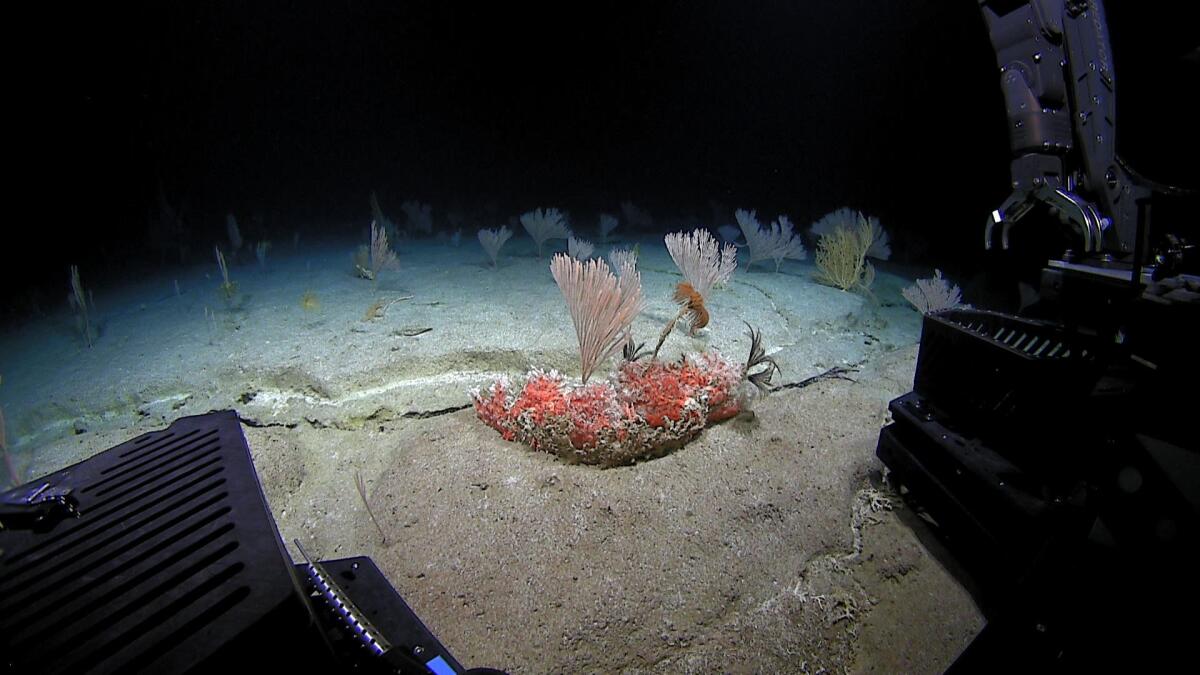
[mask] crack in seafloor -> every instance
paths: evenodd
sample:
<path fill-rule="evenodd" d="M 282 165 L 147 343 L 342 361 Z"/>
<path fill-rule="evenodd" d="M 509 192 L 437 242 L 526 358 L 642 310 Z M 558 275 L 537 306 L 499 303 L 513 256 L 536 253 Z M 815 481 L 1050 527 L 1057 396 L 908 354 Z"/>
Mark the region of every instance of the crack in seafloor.
<path fill-rule="evenodd" d="M 787 344 L 781 344 L 780 348 L 787 346 L 792 346 L 796 344 L 792 331 L 788 317 L 782 311 L 772 294 L 766 290 L 750 282 L 743 280 L 735 280 L 731 282 L 751 288 L 764 296 L 770 305 L 772 312 L 778 316 L 782 324 L 782 327 L 787 336 L 788 340 Z"/>

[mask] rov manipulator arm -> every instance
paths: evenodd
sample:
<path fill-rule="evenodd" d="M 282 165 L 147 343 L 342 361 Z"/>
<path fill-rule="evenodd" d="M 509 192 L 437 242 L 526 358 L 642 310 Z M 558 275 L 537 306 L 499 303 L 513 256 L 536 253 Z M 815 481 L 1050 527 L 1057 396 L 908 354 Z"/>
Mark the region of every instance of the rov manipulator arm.
<path fill-rule="evenodd" d="M 1165 186 L 1153 186 L 1133 172 L 1116 154 L 1116 85 L 1105 13 L 1100 0 L 980 0 L 979 4 L 996 56 L 1006 108 L 1011 156 L 1011 194 L 988 218 L 985 229 L 984 248 L 1010 249 L 1013 229 L 1038 220 L 1030 217 L 1040 205 L 1071 231 L 1073 245 L 1061 254 L 1065 262 L 1106 265 L 1124 261 L 1136 269 L 1148 264 L 1168 266 L 1180 255 L 1178 251 L 1149 253 L 1145 230 L 1139 230 L 1139 206 L 1155 191 L 1172 191 Z"/>

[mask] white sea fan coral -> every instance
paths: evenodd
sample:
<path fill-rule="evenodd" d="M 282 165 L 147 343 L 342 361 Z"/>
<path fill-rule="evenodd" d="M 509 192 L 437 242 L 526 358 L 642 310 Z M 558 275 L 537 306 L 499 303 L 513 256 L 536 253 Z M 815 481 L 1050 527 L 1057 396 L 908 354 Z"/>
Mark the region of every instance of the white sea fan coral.
<path fill-rule="evenodd" d="M 624 248 L 613 248 L 608 255 L 608 260 L 612 269 L 617 276 L 621 277 L 636 270 L 637 257 L 638 257 L 636 249 Z"/>
<path fill-rule="evenodd" d="M 794 227 L 786 215 L 782 215 L 767 228 L 763 228 L 757 219 L 756 211 L 740 209 L 735 212 L 735 217 L 741 229 L 749 249 L 750 259 L 747 263 L 747 269 L 755 262 L 762 260 L 775 260 L 777 273 L 784 259 L 794 259 L 801 260 L 807 257 L 802 240 L 794 232 Z"/>
<path fill-rule="evenodd" d="M 816 239 L 832 233 L 839 229 L 852 229 L 857 223 L 859 213 L 847 207 L 842 207 L 823 216 L 812 225 L 811 232 Z"/>
<path fill-rule="evenodd" d="M 970 307 L 961 302 L 961 289 L 956 285 L 952 284 L 943 277 L 940 270 L 936 270 L 933 278 L 916 280 L 915 284 L 902 290 L 902 294 L 916 309 L 924 314 L 928 314 L 948 309 L 963 307 Z"/>
<path fill-rule="evenodd" d="M 512 231 L 505 225 L 498 229 L 483 229 L 478 232 L 478 238 L 481 245 L 491 258 L 493 267 L 498 266 L 498 255 L 501 248 L 512 235 Z"/>
<path fill-rule="evenodd" d="M 618 227 L 619 223 L 618 219 L 610 214 L 602 214 L 599 216 L 598 227 L 601 242 L 607 242 L 608 238 L 612 233 Z"/>
<path fill-rule="evenodd" d="M 871 216 L 866 216 L 867 223 L 871 230 L 871 244 L 867 252 L 867 257 L 871 257 L 879 260 L 889 260 L 891 253 L 889 236 L 880 224 L 878 218 Z"/>
<path fill-rule="evenodd" d="M 589 241 L 572 236 L 568 236 L 568 255 L 579 260 L 586 260 L 592 257 L 594 250 L 594 245 Z"/>
<path fill-rule="evenodd" d="M 525 213 L 520 216 L 520 222 L 536 243 L 539 258 L 541 257 L 543 244 L 547 239 L 566 239 L 570 237 L 571 233 L 567 226 L 565 216 L 556 208 L 543 209 L 539 208 Z"/>
<path fill-rule="evenodd" d="M 832 233 L 840 229 L 856 230 L 860 219 L 865 220 L 870 228 L 871 232 L 871 241 L 866 256 L 880 260 L 889 260 L 891 253 L 889 235 L 883 229 L 877 217 L 865 215 L 861 212 L 853 210 L 847 207 L 843 207 L 827 214 L 813 224 L 811 231 L 814 236 L 819 238 Z"/>
<path fill-rule="evenodd" d="M 702 298 L 706 298 L 713 287 L 727 282 L 736 268 L 736 247 L 731 244 L 720 245 L 707 230 L 698 229 L 688 233 L 679 232 L 666 235 L 665 242 L 671 257 L 687 281 Z"/>

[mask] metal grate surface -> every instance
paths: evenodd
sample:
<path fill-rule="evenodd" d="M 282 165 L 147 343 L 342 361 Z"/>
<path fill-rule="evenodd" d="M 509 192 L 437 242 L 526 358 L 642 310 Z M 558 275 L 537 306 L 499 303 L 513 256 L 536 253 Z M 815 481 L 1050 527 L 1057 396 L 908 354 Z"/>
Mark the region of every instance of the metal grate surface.
<path fill-rule="evenodd" d="M 71 485 L 82 516 L 60 522 L 47 532 L 0 531 L 0 651 L 8 668 L 34 672 L 182 672 L 200 663 L 295 598 L 291 564 L 268 512 L 236 414 L 227 411 L 179 419 L 165 430 L 149 433 L 37 481 Z"/>
<path fill-rule="evenodd" d="M 931 409 L 953 419 L 958 428 L 986 435 L 1030 432 L 1048 425 L 1062 428 L 1068 419 L 1073 424 L 1088 424 L 1087 399 L 1103 370 L 1096 338 L 1069 333 L 1060 326 L 982 310 L 948 310 L 924 317 L 914 387 Z"/>

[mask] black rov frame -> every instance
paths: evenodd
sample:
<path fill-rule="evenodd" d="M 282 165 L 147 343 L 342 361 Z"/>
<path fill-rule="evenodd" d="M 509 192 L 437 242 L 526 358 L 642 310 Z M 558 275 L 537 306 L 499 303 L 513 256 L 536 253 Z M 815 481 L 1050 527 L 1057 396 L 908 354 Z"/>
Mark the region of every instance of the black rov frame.
<path fill-rule="evenodd" d="M 1196 600 L 1194 569 L 1200 525 L 1200 450 L 1197 446 L 1196 358 L 1174 335 L 1182 325 L 1197 325 L 1197 305 L 1157 305 L 1137 311 L 1164 312 L 1122 341 L 1067 325 L 966 308 L 925 316 L 913 391 L 890 402 L 892 422 L 882 430 L 876 453 L 890 471 L 890 479 L 945 546 L 947 563 L 960 571 L 988 619 L 986 627 L 956 663 L 955 672 L 1112 669 L 1121 664 L 1143 669 L 1181 657 L 1187 645 L 1189 625 L 1176 617 Z M 1164 330 L 1156 339 L 1152 326 Z"/>
<path fill-rule="evenodd" d="M 0 661 L 6 671 L 47 673 L 180 672 L 243 672 L 260 666 L 293 672 L 486 673 L 489 669 L 465 670 L 416 616 L 368 557 L 292 563 L 270 514 L 235 412 L 227 411 L 179 419 L 163 430 L 142 435 L 77 464 L 0 495 Z"/>

